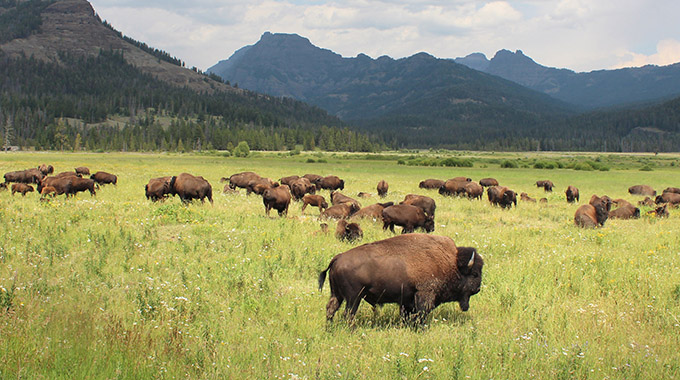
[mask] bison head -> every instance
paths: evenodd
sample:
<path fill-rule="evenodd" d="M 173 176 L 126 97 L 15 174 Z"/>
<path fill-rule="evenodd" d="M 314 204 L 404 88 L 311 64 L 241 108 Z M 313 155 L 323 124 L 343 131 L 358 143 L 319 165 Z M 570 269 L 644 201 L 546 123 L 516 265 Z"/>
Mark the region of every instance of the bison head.
<path fill-rule="evenodd" d="M 467 311 L 469 308 L 469 300 L 471 296 L 477 294 L 480 290 L 482 278 L 483 258 L 477 253 L 475 248 L 469 247 L 457 247 L 457 268 L 460 275 L 460 281 L 461 281 L 458 301 L 462 311 Z"/>
<path fill-rule="evenodd" d="M 435 229 L 434 217 L 432 216 L 428 216 L 425 221 L 423 227 L 427 233 L 430 233 L 434 231 Z"/>

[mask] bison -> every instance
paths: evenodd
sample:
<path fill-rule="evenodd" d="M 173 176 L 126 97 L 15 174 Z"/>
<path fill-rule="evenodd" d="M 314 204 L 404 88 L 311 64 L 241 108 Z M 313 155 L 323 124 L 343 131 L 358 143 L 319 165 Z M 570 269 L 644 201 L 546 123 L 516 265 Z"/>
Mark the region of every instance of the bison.
<path fill-rule="evenodd" d="M 206 198 L 213 204 L 212 193 L 212 187 L 210 183 L 201 176 L 195 176 L 188 173 L 182 173 L 177 176 L 173 176 L 170 181 L 170 194 L 179 196 L 183 203 L 187 203 L 195 199 L 200 199 L 203 204 Z"/>
<path fill-rule="evenodd" d="M 479 181 L 479 184 L 484 187 L 498 186 L 499 184 L 499 182 L 494 178 L 484 178 Z"/>
<path fill-rule="evenodd" d="M 665 189 L 664 188 L 663 193 L 673 193 L 680 194 L 680 188 L 674 187 L 669 187 Z"/>
<path fill-rule="evenodd" d="M 424 180 L 419 183 L 419 188 L 426 189 L 440 189 L 445 183 L 445 181 L 437 179 L 426 179 L 428 180 Z"/>
<path fill-rule="evenodd" d="M 653 197 L 656 196 L 657 192 L 650 186 L 646 185 L 637 185 L 629 187 L 628 192 L 633 195 L 641 195 Z"/>
<path fill-rule="evenodd" d="M 552 181 L 548 180 L 540 180 L 536 182 L 536 186 L 538 187 L 542 187 L 543 188 L 545 192 L 552 192 L 554 185 Z"/>
<path fill-rule="evenodd" d="M 597 197 L 595 194 L 591 199 L 589 204 L 580 206 L 575 213 L 574 220 L 576 225 L 580 227 L 595 228 L 593 227 L 603 226 L 608 217 L 611 206 L 611 202 L 608 197 Z"/>
<path fill-rule="evenodd" d="M 298 201 L 302 199 L 306 194 L 314 194 L 316 191 L 316 186 L 310 182 L 307 178 L 300 178 L 295 180 L 289 185 L 293 198 Z"/>
<path fill-rule="evenodd" d="M 43 199 L 49 196 L 53 198 L 54 197 L 57 195 L 57 191 L 54 187 L 50 186 L 46 186 L 45 188 L 44 186 L 40 192 L 41 194 L 41 199 Z"/>
<path fill-rule="evenodd" d="M 274 182 L 268 178 L 257 178 L 249 181 L 245 187 L 246 191 L 246 195 L 253 193 L 258 195 L 262 195 L 266 189 L 272 188 L 278 186 L 278 183 Z"/>
<path fill-rule="evenodd" d="M 439 194 L 446 196 L 459 196 L 465 194 L 465 186 L 469 181 L 459 179 L 463 177 L 458 177 L 460 178 L 449 179 L 441 186 L 439 190 Z"/>
<path fill-rule="evenodd" d="M 289 187 L 286 185 L 282 185 L 270 188 L 269 188 L 264 191 L 262 195 L 263 201 L 264 206 L 267 217 L 269 217 L 270 210 L 273 209 L 277 210 L 279 216 L 283 216 L 287 214 L 291 199 L 291 195 Z"/>
<path fill-rule="evenodd" d="M 399 304 L 401 316 L 408 322 L 417 322 L 422 323 L 430 312 L 439 305 L 448 302 L 458 302 L 462 311 L 468 311 L 470 298 L 479 292 L 482 279 L 483 258 L 472 247 L 457 247 L 451 238 L 447 237 L 422 234 L 408 234 L 394 237 L 360 246 L 339 254 L 332 258 L 327 268 L 320 273 L 318 281 L 320 291 L 328 274 L 330 286 L 330 298 L 326 308 L 326 321 L 331 321 L 343 302 L 346 302 L 345 315 L 350 321 L 354 318 L 362 299 L 374 306 L 389 303 Z"/>
<path fill-rule="evenodd" d="M 380 180 L 378 184 L 377 185 L 377 191 L 378 195 L 382 198 L 384 198 L 387 194 L 389 187 L 388 183 L 384 180 Z"/>
<path fill-rule="evenodd" d="M 69 190 L 66 194 L 68 196 L 75 196 L 79 192 L 89 191 L 92 197 L 96 195 L 95 188 L 95 180 L 78 177 L 71 177 L 71 184 Z"/>
<path fill-rule="evenodd" d="M 253 172 L 242 172 L 231 175 L 229 178 L 224 178 L 229 182 L 229 186 L 233 189 L 237 187 L 246 188 L 249 182 L 256 179 L 262 178 L 257 174 Z"/>
<path fill-rule="evenodd" d="M 610 211 L 608 217 L 612 219 L 623 219 L 640 218 L 640 212 L 639 208 L 635 207 L 629 203 L 621 205 L 616 209 Z"/>
<path fill-rule="evenodd" d="M 470 199 L 481 199 L 484 192 L 484 189 L 479 183 L 472 181 L 471 182 L 467 182 L 464 187 L 464 191 L 466 196 Z"/>
<path fill-rule="evenodd" d="M 96 183 L 100 185 L 111 184 L 117 185 L 117 176 L 113 174 L 101 171 L 99 171 L 90 176 L 90 179 L 94 180 Z"/>
<path fill-rule="evenodd" d="M 301 212 L 304 213 L 305 208 L 309 205 L 315 206 L 319 208 L 320 213 L 321 213 L 328 208 L 328 204 L 322 195 L 318 195 L 308 194 L 303 196 L 302 201 L 303 203 Z"/>
<path fill-rule="evenodd" d="M 361 203 L 356 200 L 341 193 L 336 191 L 332 191 L 330 194 L 331 202 L 334 206 L 335 205 L 343 203 L 352 203 L 356 205 L 356 208 L 358 211 L 361 207 Z"/>
<path fill-rule="evenodd" d="M 640 201 L 638 201 L 638 205 L 641 206 L 655 207 L 655 203 L 653 199 L 647 196 L 644 200 Z"/>
<path fill-rule="evenodd" d="M 6 183 L 10 183 L 11 182 L 15 183 L 34 184 L 38 184 L 46 176 L 36 168 L 31 169 L 9 172 L 4 174 L 4 178 Z"/>
<path fill-rule="evenodd" d="M 382 213 L 383 225 L 383 230 L 385 230 L 389 227 L 390 231 L 394 233 L 395 232 L 394 227 L 395 225 L 403 227 L 402 230 L 402 234 L 414 232 L 415 228 L 421 228 L 429 233 L 434 231 L 434 216 L 429 216 L 419 207 L 406 204 L 399 204 L 385 208 Z"/>
<path fill-rule="evenodd" d="M 339 189 L 344 190 L 345 181 L 336 176 L 332 175 L 328 176 L 322 178 L 317 181 L 319 188 L 334 191 Z"/>
<path fill-rule="evenodd" d="M 568 203 L 572 203 L 580 201 L 579 190 L 575 187 L 571 185 L 569 185 L 565 191 L 566 199 Z"/>
<path fill-rule="evenodd" d="M 493 186 L 486 189 L 489 202 L 493 205 L 500 206 L 503 208 L 510 208 L 513 204 L 517 207 L 517 200 L 516 193 L 508 188 L 504 186 Z"/>
<path fill-rule="evenodd" d="M 354 218 L 371 218 L 375 220 L 382 219 L 382 212 L 385 208 L 393 205 L 393 202 L 389 202 L 385 203 L 378 203 L 368 206 L 362 208 L 351 216 Z"/>
<path fill-rule="evenodd" d="M 37 167 L 37 168 L 39 171 L 45 175 L 48 175 L 53 173 L 54 172 L 54 168 L 52 165 L 42 164 Z"/>
<path fill-rule="evenodd" d="M 337 224 L 336 229 L 335 235 L 339 240 L 344 241 L 352 242 L 363 238 L 363 232 L 359 224 L 355 223 L 349 223 L 344 219 L 340 219 Z"/>
<path fill-rule="evenodd" d="M 426 215 L 434 217 L 436 208 L 436 204 L 434 200 L 430 197 L 414 194 L 408 194 L 400 204 L 407 204 L 419 207 L 424 211 Z"/>
<path fill-rule="evenodd" d="M 656 216 L 657 217 L 667 217 L 669 216 L 668 209 L 668 204 L 662 204 L 662 205 L 658 207 L 654 210 L 648 211 L 648 214 L 652 214 Z"/>
<path fill-rule="evenodd" d="M 88 176 L 90 175 L 90 171 L 88 167 L 80 166 L 82 167 L 76 167 L 75 169 L 75 173 L 80 175 L 81 176 Z"/>
<path fill-rule="evenodd" d="M 71 193 L 71 189 L 72 183 L 73 178 L 80 178 L 75 176 L 70 177 L 45 177 L 38 185 L 38 191 L 42 193 L 43 188 L 48 187 L 54 187 L 56 195 L 67 194 L 67 196 Z"/>
<path fill-rule="evenodd" d="M 370 193 L 363 192 L 359 192 L 357 195 L 358 197 L 363 198 L 368 198 L 372 197 L 372 194 Z"/>
<path fill-rule="evenodd" d="M 302 178 L 307 178 L 311 183 L 315 185 L 317 190 L 320 190 L 321 188 L 319 182 L 323 177 L 319 175 L 315 174 L 306 174 L 302 176 L 304 177 Z"/>
<path fill-rule="evenodd" d="M 173 176 L 164 176 L 166 177 L 151 178 L 145 188 L 145 192 L 146 198 L 154 202 L 161 200 L 164 200 L 166 196 L 172 193 L 172 190 L 170 184 Z"/>
<path fill-rule="evenodd" d="M 663 203 L 667 203 L 672 206 L 676 206 L 676 205 L 680 204 L 680 194 L 668 192 L 667 192 L 656 197 L 655 202 L 658 205 Z"/>
<path fill-rule="evenodd" d="M 279 179 L 279 183 L 291 187 L 292 183 L 297 180 L 301 178 L 302 177 L 295 175 L 291 175 L 293 176 L 289 176 L 283 177 Z"/>
<path fill-rule="evenodd" d="M 31 186 L 24 183 L 13 183 L 11 187 L 11 194 L 13 195 L 18 192 L 19 194 L 20 192 L 22 196 L 25 196 L 27 192 L 33 192 L 34 188 Z"/>
<path fill-rule="evenodd" d="M 536 203 L 536 199 L 530 197 L 526 192 L 522 192 L 520 195 L 520 200 L 523 201 L 529 202 Z"/>
<path fill-rule="evenodd" d="M 329 207 L 319 215 L 323 218 L 343 219 L 349 217 L 361 209 L 354 203 L 342 203 Z"/>

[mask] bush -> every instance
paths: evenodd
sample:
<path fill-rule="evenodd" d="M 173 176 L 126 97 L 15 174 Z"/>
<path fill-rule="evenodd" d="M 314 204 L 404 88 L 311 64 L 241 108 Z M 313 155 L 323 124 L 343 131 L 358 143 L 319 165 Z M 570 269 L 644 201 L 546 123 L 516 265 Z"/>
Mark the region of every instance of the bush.
<path fill-rule="evenodd" d="M 316 161 L 314 159 L 310 158 L 309 157 L 306 161 L 306 163 L 315 163 Z"/>
<path fill-rule="evenodd" d="M 644 166 L 639 170 L 642 171 L 653 171 L 653 169 L 650 165 L 646 165 Z"/>
<path fill-rule="evenodd" d="M 237 146 L 232 152 L 233 156 L 238 157 L 248 157 L 250 154 L 250 149 L 248 143 L 245 141 L 240 141 Z"/>
<path fill-rule="evenodd" d="M 518 168 L 518 166 L 516 162 L 508 160 L 504 160 L 501 164 L 500 167 L 503 168 Z"/>
<path fill-rule="evenodd" d="M 593 171 L 594 169 L 591 165 L 586 162 L 578 162 L 580 163 L 576 163 L 573 167 L 574 170 L 589 171 Z"/>

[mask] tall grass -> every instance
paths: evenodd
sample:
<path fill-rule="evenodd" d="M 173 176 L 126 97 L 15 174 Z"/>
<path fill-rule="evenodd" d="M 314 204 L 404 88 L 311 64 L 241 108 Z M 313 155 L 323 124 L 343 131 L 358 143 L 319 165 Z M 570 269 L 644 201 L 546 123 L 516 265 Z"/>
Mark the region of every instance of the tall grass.
<path fill-rule="evenodd" d="M 678 185 L 680 168 L 671 165 L 646 172 L 619 169 L 626 156 L 610 172 L 532 169 L 413 167 L 385 161 L 324 156 L 325 163 L 307 163 L 308 155 L 263 156 L 245 159 L 184 155 L 0 153 L 0 172 L 33 167 L 45 161 L 61 172 L 81 165 L 118 174 L 118 186 L 104 186 L 95 197 L 82 193 L 74 198 L 40 202 L 35 192 L 23 197 L 0 192 L 0 376 L 4 378 L 216 378 L 461 378 L 585 378 L 680 378 L 680 211 L 672 210 L 668 219 L 609 220 L 603 229 L 583 230 L 572 225 L 576 206 L 565 203 L 563 191 L 569 183 L 580 188 L 583 205 L 593 193 L 638 201 L 626 191 L 631 184 L 650 184 L 658 190 Z M 302 216 L 299 204 L 292 204 L 287 218 L 265 217 L 261 197 L 221 193 L 220 177 L 248 169 L 276 179 L 289 174 L 337 174 L 346 180 L 345 194 L 353 196 L 360 191 L 374 192 L 381 178 L 390 184 L 389 200 L 399 201 L 408 193 L 430 194 L 437 202 L 436 234 L 451 236 L 459 246 L 476 246 L 486 262 L 481 293 L 472 298 L 470 311 L 462 313 L 457 304 L 442 305 L 432 313 L 423 329 L 404 327 L 393 304 L 374 310 L 363 304 L 352 328 L 340 319 L 328 325 L 325 320 L 328 285 L 319 293 L 316 278 L 334 255 L 359 244 L 344 243 L 319 230 L 318 210 L 309 207 Z M 519 192 L 525 191 L 535 198 L 548 197 L 548 205 L 522 203 L 509 211 L 489 206 L 488 202 L 444 197 L 416 187 L 425 178 L 449 178 L 460 175 L 478 179 L 491 176 Z M 213 184 L 215 203 L 183 205 L 176 198 L 155 205 L 145 199 L 143 187 L 149 178 L 185 172 L 203 176 Z M 365 243 L 393 236 L 377 222 L 361 221 Z M 533 185 L 537 179 L 551 179 L 556 185 L 555 193 L 545 193 Z M 376 197 L 360 201 L 365 205 L 379 201 Z"/>

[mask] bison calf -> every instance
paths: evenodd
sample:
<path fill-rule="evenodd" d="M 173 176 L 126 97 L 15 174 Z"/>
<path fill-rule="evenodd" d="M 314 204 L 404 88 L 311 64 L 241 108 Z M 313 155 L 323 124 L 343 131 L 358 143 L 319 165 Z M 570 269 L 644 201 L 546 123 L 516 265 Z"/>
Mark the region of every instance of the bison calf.
<path fill-rule="evenodd" d="M 308 205 L 315 206 L 319 208 L 319 212 L 321 213 L 328 208 L 328 204 L 322 195 L 318 195 L 306 194 L 302 199 L 303 204 L 301 212 L 304 213 L 304 211 Z"/>
<path fill-rule="evenodd" d="M 382 213 L 383 225 L 383 230 L 389 228 L 391 232 L 395 232 L 394 227 L 395 225 L 403 227 L 402 234 L 414 232 L 415 228 L 421 228 L 429 233 L 434 231 L 434 217 L 426 215 L 422 209 L 416 206 L 405 204 L 399 204 L 385 208 Z"/>
<path fill-rule="evenodd" d="M 31 186 L 23 183 L 15 183 L 11 185 L 11 194 L 13 195 L 18 192 L 23 196 L 25 196 L 27 192 L 33 192 L 34 190 L 35 189 Z"/>

